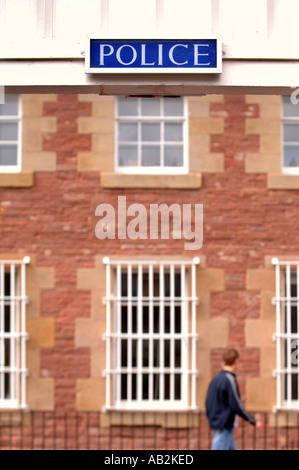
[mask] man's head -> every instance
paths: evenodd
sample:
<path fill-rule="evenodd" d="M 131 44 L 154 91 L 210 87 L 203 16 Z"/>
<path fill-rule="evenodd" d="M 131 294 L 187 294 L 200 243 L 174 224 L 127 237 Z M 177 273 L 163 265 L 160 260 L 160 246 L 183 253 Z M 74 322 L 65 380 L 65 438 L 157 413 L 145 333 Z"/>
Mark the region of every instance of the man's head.
<path fill-rule="evenodd" d="M 223 354 L 223 358 L 224 366 L 227 367 L 234 367 L 236 364 L 238 357 L 239 359 L 239 355 L 238 351 L 232 348 L 230 348 L 226 350 L 225 351 Z"/>

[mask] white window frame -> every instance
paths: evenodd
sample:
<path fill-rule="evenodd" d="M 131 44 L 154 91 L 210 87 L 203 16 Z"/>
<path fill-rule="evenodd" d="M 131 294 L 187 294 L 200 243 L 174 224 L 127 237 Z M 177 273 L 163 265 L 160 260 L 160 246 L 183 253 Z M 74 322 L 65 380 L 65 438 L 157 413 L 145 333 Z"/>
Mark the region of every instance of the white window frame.
<path fill-rule="evenodd" d="M 162 100 L 165 98 L 160 98 L 160 107 L 161 111 L 160 116 L 141 116 L 141 98 L 138 98 L 138 115 L 132 116 L 120 116 L 118 112 L 118 99 L 116 96 L 115 103 L 115 162 L 114 169 L 116 173 L 129 174 L 158 174 L 188 174 L 189 168 L 188 156 L 189 152 L 188 143 L 188 101 L 186 97 L 181 97 L 183 100 L 183 115 L 178 117 L 174 116 L 162 116 Z M 166 121 L 169 122 L 181 122 L 183 127 L 183 136 L 181 141 L 176 144 L 183 146 L 183 165 L 179 167 L 149 166 L 141 166 L 141 146 L 140 131 L 142 122 L 157 122 L 161 123 Z M 138 127 L 139 137 L 137 141 L 138 151 L 138 156 L 139 166 L 119 166 L 119 160 L 118 147 L 119 143 L 118 128 L 119 121 L 126 122 L 138 122 Z M 165 143 L 162 136 L 159 145 L 164 147 Z M 170 144 L 172 145 L 176 145 L 175 141 Z M 151 98 L 143 98 L 147 100 Z"/>
<path fill-rule="evenodd" d="M 282 171 L 284 174 L 291 175 L 298 175 L 299 173 L 299 166 L 295 167 L 289 167 L 284 165 L 284 155 L 285 147 L 291 146 L 295 146 L 299 148 L 299 141 L 294 143 L 290 142 L 285 143 L 284 138 L 284 124 L 287 123 L 293 123 L 298 125 L 298 133 L 299 131 L 299 117 L 289 117 L 284 115 L 283 97 L 282 96 L 281 103 L 281 120 L 282 126 L 281 130 L 282 134 L 282 144 L 281 142 L 282 148 Z M 295 105 L 293 106 L 297 106 L 299 105 Z"/>
<path fill-rule="evenodd" d="M 187 261 L 141 260 L 137 261 L 111 260 L 106 256 L 102 261 L 106 266 L 106 296 L 104 300 L 106 305 L 106 332 L 104 336 L 106 343 L 106 368 L 104 372 L 106 379 L 106 399 L 105 410 L 148 410 L 153 411 L 170 410 L 190 410 L 197 411 L 196 400 L 196 380 L 198 373 L 196 366 L 196 342 L 198 338 L 196 327 L 196 311 L 198 300 L 196 293 L 196 268 L 199 263 L 199 257 Z M 154 367 L 153 360 L 154 340 L 159 340 L 159 359 L 163 364 L 164 358 L 164 340 L 170 340 L 170 367 L 160 366 Z M 127 347 L 128 363 L 132 363 L 132 340 L 137 340 L 137 367 L 128 366 L 123 368 L 121 364 L 121 338 L 128 340 Z M 137 272 L 137 281 L 138 287 L 137 297 L 121 297 L 121 276 L 122 272 L 127 274 L 128 284 L 128 292 L 132 291 L 132 272 Z M 120 332 L 121 304 L 123 299 L 128 307 L 128 324 L 126 333 Z M 174 308 L 178 303 L 181 307 L 181 333 L 175 333 L 174 326 Z M 175 367 L 174 358 L 174 347 L 175 339 L 181 340 L 181 360 L 180 367 Z M 144 334 L 142 321 L 143 305 L 148 305 L 149 311 L 149 332 Z M 142 365 L 143 345 L 143 339 L 149 339 L 149 362 L 147 368 Z M 164 315 L 166 301 L 170 306 L 170 333 L 164 333 Z M 148 298 L 142 298 L 142 291 L 143 273 L 145 269 L 148 275 L 149 283 L 149 293 Z M 180 271 L 181 296 L 176 298 L 174 292 L 174 273 Z M 121 373 L 127 373 L 127 399 L 121 399 Z M 144 399 L 142 395 L 142 374 L 148 374 L 149 385 L 148 398 Z M 180 399 L 175 399 L 174 375 L 179 373 L 181 377 Z M 153 308 L 155 304 L 159 306 L 159 332 L 154 332 Z M 164 272 L 170 273 L 170 297 L 164 297 Z M 133 301 L 137 306 L 137 332 L 132 332 L 132 305 Z M 153 385 L 154 375 L 159 375 L 159 398 L 153 399 Z M 164 387 L 165 374 L 170 374 L 170 387 L 169 398 L 165 398 Z M 159 272 L 159 297 L 154 297 L 154 272 Z M 132 374 L 136 375 L 136 399 L 132 399 Z"/>
<path fill-rule="evenodd" d="M 18 126 L 18 141 L 0 141 L 0 146 L 5 145 L 17 145 L 17 165 L 0 165 L 0 173 L 17 173 L 21 171 L 21 167 L 22 163 L 21 161 L 22 153 L 21 151 L 22 147 L 22 104 L 21 95 L 18 95 L 18 114 L 11 116 L 0 116 L 0 122 L 17 122 Z"/>
<path fill-rule="evenodd" d="M 28 337 L 26 330 L 26 304 L 28 301 L 26 294 L 26 265 L 30 263 L 30 258 L 27 256 L 20 260 L 0 260 L 0 408 L 5 410 L 10 409 L 26 409 L 26 378 L 27 374 L 26 363 L 26 341 Z M 5 332 L 5 305 L 9 305 L 10 325 L 10 330 Z M 5 340 L 10 340 L 9 351 L 10 365 L 5 365 L 4 354 L 5 356 Z M 10 277 L 10 295 L 5 297 L 5 273 L 8 273 Z M 5 398 L 5 375 L 9 374 L 9 380 L 10 398 Z"/>
<path fill-rule="evenodd" d="M 297 363 L 292 364 L 292 359 L 294 344 L 298 355 L 299 339 L 299 261 L 283 261 L 273 257 L 272 263 L 275 267 L 276 273 L 276 297 L 273 299 L 276 307 L 276 332 L 274 336 L 276 343 L 276 369 L 273 373 L 277 380 L 277 401 L 276 410 L 299 410 L 299 365 L 298 356 L 296 356 Z M 297 310 L 297 317 L 296 321 L 297 327 L 297 333 L 291 332 L 291 306 L 295 306 Z M 293 400 L 292 393 L 292 375 L 297 374 L 297 382 L 298 398 Z M 296 280 L 296 297 L 291 295 L 292 275 Z M 285 346 L 287 351 L 286 355 L 284 354 Z M 288 384 L 285 388 L 285 380 Z"/>

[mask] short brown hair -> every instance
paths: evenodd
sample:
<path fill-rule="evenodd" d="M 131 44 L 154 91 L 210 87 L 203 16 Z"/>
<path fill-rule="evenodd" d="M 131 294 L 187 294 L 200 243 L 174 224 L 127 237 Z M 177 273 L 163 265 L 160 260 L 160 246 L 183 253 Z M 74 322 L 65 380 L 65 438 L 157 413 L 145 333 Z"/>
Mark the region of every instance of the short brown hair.
<path fill-rule="evenodd" d="M 232 348 L 228 349 L 223 353 L 223 358 L 224 364 L 229 366 L 233 365 L 238 358 L 239 358 L 239 354 L 238 351 Z"/>

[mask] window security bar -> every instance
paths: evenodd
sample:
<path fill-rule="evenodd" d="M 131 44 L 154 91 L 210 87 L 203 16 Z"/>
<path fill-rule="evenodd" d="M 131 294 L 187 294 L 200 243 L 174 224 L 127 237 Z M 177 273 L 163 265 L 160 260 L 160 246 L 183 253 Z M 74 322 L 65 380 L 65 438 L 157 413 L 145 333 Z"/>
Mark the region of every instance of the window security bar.
<path fill-rule="evenodd" d="M 26 295 L 25 297 L 16 295 L 12 300 L 10 296 L 0 296 L 0 301 L 6 302 L 7 300 L 7 303 L 11 303 L 9 302 L 14 301 L 24 300 L 28 302 L 28 298 Z"/>
<path fill-rule="evenodd" d="M 187 266 L 196 265 L 200 264 L 200 259 L 197 257 L 193 258 L 193 260 L 181 260 L 175 263 L 171 260 L 162 260 L 164 259 L 158 260 L 146 260 L 138 261 L 138 263 L 135 262 L 137 261 L 129 260 L 125 260 L 121 261 L 111 260 L 107 257 L 106 256 L 103 260 L 104 265 L 105 264 L 110 264 L 110 266 L 116 266 L 120 264 L 123 266 L 131 265 L 132 266 L 136 266 L 137 264 L 143 266 L 151 266 L 149 265 L 158 266 L 162 265 L 166 266 L 175 265 L 179 264 L 179 266 Z"/>
<path fill-rule="evenodd" d="M 275 302 L 280 302 L 289 301 L 295 304 L 295 303 L 299 301 L 299 297 L 284 297 L 282 296 L 277 298 L 275 297 L 273 298 L 273 302 L 275 305 Z"/>
<path fill-rule="evenodd" d="M 199 336 L 196 332 L 195 334 L 189 333 L 185 334 L 173 333 L 165 333 L 161 334 L 155 333 L 148 334 L 150 333 L 144 333 L 140 334 L 136 333 L 131 333 L 132 338 L 137 339 L 141 339 L 141 338 L 145 339 L 153 337 L 156 339 L 168 339 L 173 338 L 177 339 L 190 338 L 197 338 L 197 340 Z M 111 332 L 113 333 L 105 333 L 104 335 L 104 339 L 109 338 L 107 337 L 114 338 L 127 338 L 127 333 L 115 333 Z"/>
<path fill-rule="evenodd" d="M 278 374 L 287 374 L 285 373 L 292 374 L 296 374 L 297 376 L 298 372 L 299 371 L 292 369 L 284 368 L 278 371 L 276 369 L 275 374 L 276 377 L 277 375 Z"/>
<path fill-rule="evenodd" d="M 173 302 L 176 303 L 180 303 L 181 301 L 181 297 L 166 297 L 168 298 L 162 297 L 154 297 L 150 300 L 144 296 L 143 303 L 151 303 L 149 302 L 159 303 L 162 299 L 167 303 Z M 104 302 L 110 301 L 121 302 L 123 303 L 127 301 L 131 301 L 137 303 L 136 298 L 137 297 L 117 297 L 112 295 L 111 297 L 106 297 L 104 298 Z M 196 297 L 189 297 L 187 296 L 183 299 L 186 301 L 194 301 L 198 303 L 199 303 L 199 299 Z"/>
<path fill-rule="evenodd" d="M 29 339 L 29 337 L 28 333 L 24 332 L 18 333 L 20 332 L 17 332 L 13 333 L 1 333 L 1 338 L 5 339 L 25 337 L 27 339 Z"/>
<path fill-rule="evenodd" d="M 6 366 L 8 367 L 0 367 L 0 373 L 9 373 L 11 372 L 16 373 L 20 372 L 21 373 L 27 373 L 27 369 L 26 368 L 24 369 L 14 367 L 10 367 Z"/>
<path fill-rule="evenodd" d="M 273 258 L 271 263 L 275 266 L 276 274 L 276 295 L 273 302 L 276 307 L 276 332 L 274 336 L 276 343 L 276 369 L 274 372 L 277 382 L 277 409 L 299 409 L 299 359 L 298 355 L 299 337 L 299 261 L 284 261 L 277 258 Z"/>
<path fill-rule="evenodd" d="M 106 343 L 106 369 L 104 373 L 106 380 L 106 409 L 132 410 L 137 409 L 167 409 L 171 410 L 188 409 L 196 410 L 196 379 L 198 375 L 196 368 L 196 342 L 198 338 L 196 327 L 196 308 L 198 301 L 196 294 L 196 267 L 199 263 L 199 259 L 179 261 L 169 260 L 115 261 L 105 257 L 103 261 L 106 266 L 106 332 L 104 336 Z"/>
<path fill-rule="evenodd" d="M 167 367 L 161 368 L 154 368 L 144 367 L 143 370 L 144 373 L 161 373 L 159 374 L 166 373 L 173 373 L 171 374 L 177 373 L 187 373 L 190 375 L 194 375 L 198 378 L 199 374 L 198 370 L 186 369 L 188 370 L 181 368 L 171 368 Z M 121 368 L 117 368 L 113 370 L 105 371 L 105 375 L 109 374 L 113 375 L 117 374 L 130 373 L 138 373 L 138 371 L 137 367 L 135 368 L 127 368 L 123 367 Z"/>
<path fill-rule="evenodd" d="M 26 378 L 27 374 L 26 363 L 26 341 L 28 337 L 26 330 L 26 305 L 28 301 L 26 294 L 26 265 L 30 263 L 30 257 L 25 257 L 21 260 L 0 260 L 0 409 L 26 409 Z"/>
<path fill-rule="evenodd" d="M 274 334 L 274 340 L 278 339 L 276 338 L 281 338 L 286 339 L 290 337 L 292 339 L 298 339 L 298 334 L 294 333 L 281 333 L 277 334 L 278 333 Z"/>

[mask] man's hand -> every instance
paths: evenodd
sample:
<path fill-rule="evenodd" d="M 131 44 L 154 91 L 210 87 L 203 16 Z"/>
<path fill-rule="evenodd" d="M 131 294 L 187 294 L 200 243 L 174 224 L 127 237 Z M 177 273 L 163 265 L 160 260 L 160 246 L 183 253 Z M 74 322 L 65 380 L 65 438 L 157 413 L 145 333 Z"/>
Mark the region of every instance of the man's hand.
<path fill-rule="evenodd" d="M 255 427 L 258 429 L 263 427 L 263 422 L 261 418 L 260 414 L 256 414 L 255 416 L 256 422 Z"/>

